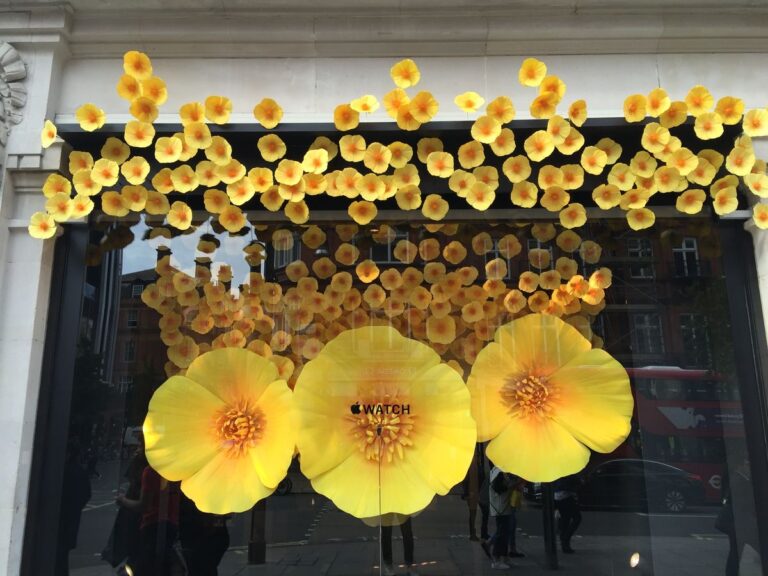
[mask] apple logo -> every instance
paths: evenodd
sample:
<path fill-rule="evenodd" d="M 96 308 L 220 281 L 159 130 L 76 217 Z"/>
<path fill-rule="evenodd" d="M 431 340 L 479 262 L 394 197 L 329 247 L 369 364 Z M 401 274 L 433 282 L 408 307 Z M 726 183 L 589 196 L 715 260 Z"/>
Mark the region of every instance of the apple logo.
<path fill-rule="evenodd" d="M 359 415 L 361 412 L 361 407 L 359 402 L 357 402 L 350 406 L 350 410 L 353 415 Z"/>

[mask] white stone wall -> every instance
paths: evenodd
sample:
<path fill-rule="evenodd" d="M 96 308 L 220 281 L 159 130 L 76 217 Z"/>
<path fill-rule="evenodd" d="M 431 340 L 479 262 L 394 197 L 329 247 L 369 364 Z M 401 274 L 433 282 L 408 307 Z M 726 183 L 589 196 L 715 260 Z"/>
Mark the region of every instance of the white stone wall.
<path fill-rule="evenodd" d="M 98 4 L 80 12 L 41 3 L 34 9 L 0 1 L 0 37 L 14 44 L 26 62 L 28 99 L 21 124 L 14 126 L 8 143 L 7 171 L 0 195 L 0 463 L 0 576 L 19 572 L 50 281 L 52 244 L 30 239 L 26 231 L 27 216 L 44 204 L 38 190 L 46 175 L 60 165 L 57 146 L 42 155 L 38 137 L 44 118 L 55 118 L 58 123 L 72 122 L 76 107 L 90 100 L 107 110 L 109 122 L 127 121 L 127 104 L 118 98 L 114 86 L 121 73 L 121 51 L 133 48 L 145 50 L 153 57 L 156 73 L 167 81 L 170 95 L 159 121 L 174 121 L 180 104 L 215 93 L 229 96 L 234 102 L 233 122 L 254 122 L 250 110 L 264 96 L 276 98 L 286 111 L 285 122 L 331 122 L 334 106 L 369 92 L 380 97 L 392 87 L 388 69 L 398 58 L 414 54 L 423 74 L 419 89 L 431 90 L 442 104 L 437 120 L 467 119 L 453 104 L 454 95 L 472 89 L 489 99 L 501 94 L 512 97 L 520 118 L 528 118 L 528 105 L 535 93 L 518 85 L 516 73 L 525 53 L 544 58 L 551 72 L 562 77 L 568 86 L 564 105 L 580 97 L 588 100 L 590 117 L 620 116 L 624 96 L 662 86 L 678 100 L 695 84 L 705 84 L 717 98 L 728 94 L 742 97 L 749 107 L 768 106 L 768 72 L 764 54 L 749 50 L 767 49 L 765 15 L 733 12 L 720 17 L 707 14 L 697 19 L 693 2 L 683 15 L 637 14 L 603 14 L 589 21 L 593 26 L 584 28 L 565 3 L 562 18 L 532 19 L 530 26 L 508 15 L 441 14 L 443 25 L 433 19 L 399 21 L 396 13 L 385 18 L 304 17 L 300 14 L 267 20 L 256 17 L 217 19 L 220 15 L 163 14 L 165 29 L 153 19 L 146 2 L 141 13 L 107 16 L 98 12 Z M 768 308 L 768 240 L 765 232 L 755 231 L 763 304 Z M 388 120 L 382 109 L 367 120 Z M 653 52 L 680 49 L 679 54 Z"/>

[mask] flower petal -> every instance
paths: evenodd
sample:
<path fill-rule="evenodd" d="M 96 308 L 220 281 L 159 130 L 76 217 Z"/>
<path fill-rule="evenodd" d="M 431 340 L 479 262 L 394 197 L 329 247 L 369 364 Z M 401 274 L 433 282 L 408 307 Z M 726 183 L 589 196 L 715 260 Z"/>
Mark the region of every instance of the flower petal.
<path fill-rule="evenodd" d="M 633 399 L 626 370 L 604 350 L 594 349 L 573 359 L 550 376 L 550 382 L 558 386 L 559 394 L 553 413 L 553 418 L 578 440 L 597 452 L 609 453 L 625 440 L 630 431 L 630 421 L 633 410 Z"/>
<path fill-rule="evenodd" d="M 143 426 L 147 457 L 152 467 L 165 478 L 172 481 L 184 480 L 197 472 L 220 451 L 219 442 L 212 433 L 212 421 L 216 413 L 224 407 L 224 403 L 207 389 L 187 377 L 175 376 L 165 382 L 154 394 L 149 405 L 149 410 Z"/>
<path fill-rule="evenodd" d="M 585 467 L 589 459 L 590 453 L 588 449 L 574 438 L 567 430 L 551 419 L 532 417 L 530 418 L 514 418 L 498 437 L 492 440 L 487 447 L 486 453 L 489 459 L 502 470 L 512 473 L 532 482 L 549 482 L 580 471 Z"/>
<path fill-rule="evenodd" d="M 242 512 L 252 508 L 255 503 L 271 494 L 274 490 L 263 485 L 250 457 L 230 457 L 225 453 L 220 453 L 193 476 L 182 481 L 181 489 L 195 504 L 200 511 L 217 514 L 222 514 Z"/>
<path fill-rule="evenodd" d="M 270 384 L 259 399 L 258 405 L 265 415 L 266 421 L 263 432 L 256 445 L 250 452 L 251 459 L 261 481 L 266 487 L 275 488 L 285 476 L 294 454 L 294 449 L 296 442 L 296 418 L 293 407 L 293 394 L 285 381 L 279 380 Z"/>
<path fill-rule="evenodd" d="M 234 404 L 244 399 L 257 400 L 272 382 L 278 379 L 277 369 L 272 363 L 257 355 L 241 348 L 222 348 L 202 355 L 195 359 L 187 369 L 186 376 L 212 392 L 228 404 Z"/>

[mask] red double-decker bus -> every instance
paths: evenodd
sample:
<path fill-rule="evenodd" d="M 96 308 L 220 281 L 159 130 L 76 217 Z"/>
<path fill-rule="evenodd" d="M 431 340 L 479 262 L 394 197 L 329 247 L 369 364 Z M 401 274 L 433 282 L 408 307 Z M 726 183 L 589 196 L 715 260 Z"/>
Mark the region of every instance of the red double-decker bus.
<path fill-rule="evenodd" d="M 743 415 L 736 385 L 722 376 L 705 370 L 695 370 L 664 366 L 627 368 L 635 398 L 635 425 L 627 443 L 614 454 L 657 461 L 672 465 L 701 478 L 705 488 L 704 495 L 706 503 L 719 503 L 721 499 L 721 481 L 726 465 L 726 444 L 730 439 L 744 438 Z"/>

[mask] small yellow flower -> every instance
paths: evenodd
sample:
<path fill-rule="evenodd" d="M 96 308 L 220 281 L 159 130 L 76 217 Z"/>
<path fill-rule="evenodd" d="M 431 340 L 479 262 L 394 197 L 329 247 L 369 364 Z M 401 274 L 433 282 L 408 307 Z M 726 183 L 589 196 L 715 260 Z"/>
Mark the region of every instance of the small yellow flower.
<path fill-rule="evenodd" d="M 48 198 L 45 204 L 46 212 L 52 216 L 55 222 L 65 222 L 69 220 L 72 215 L 73 207 L 70 196 L 64 193 L 57 193 Z"/>
<path fill-rule="evenodd" d="M 761 137 L 768 136 L 768 109 L 761 109 L 759 108 L 750 110 L 744 115 L 742 125 L 744 133 L 751 137 Z"/>
<path fill-rule="evenodd" d="M 455 170 L 449 179 L 449 189 L 456 193 L 460 197 L 466 197 L 467 194 L 472 185 L 477 181 L 474 175 L 463 170 Z"/>
<path fill-rule="evenodd" d="M 350 107 L 349 104 L 339 104 L 334 110 L 333 118 L 336 129 L 340 131 L 348 131 L 356 128 L 359 124 L 359 113 Z"/>
<path fill-rule="evenodd" d="M 623 108 L 624 116 L 627 122 L 633 123 L 642 121 L 646 115 L 647 100 L 645 95 L 639 94 L 635 94 L 627 97 L 624 102 Z"/>
<path fill-rule="evenodd" d="M 216 124 L 222 125 L 228 123 L 232 109 L 232 103 L 229 98 L 222 96 L 208 96 L 204 102 L 205 116 L 208 120 Z"/>
<path fill-rule="evenodd" d="M 174 201 L 167 215 L 167 220 L 168 224 L 180 230 L 187 230 L 191 226 L 193 213 L 191 209 L 185 202 L 179 201 Z"/>
<path fill-rule="evenodd" d="M 537 201 L 538 189 L 535 184 L 525 180 L 514 183 L 510 196 L 512 204 L 525 208 L 530 208 L 534 207 Z"/>
<path fill-rule="evenodd" d="M 428 172 L 432 175 L 441 178 L 448 178 L 453 173 L 454 169 L 453 157 L 451 154 L 444 152 L 431 152 L 427 158 L 427 164 Z"/>
<path fill-rule="evenodd" d="M 542 62 L 534 58 L 527 58 L 522 64 L 518 74 L 519 82 L 524 86 L 535 87 L 539 85 L 546 75 L 547 69 L 546 65 Z"/>
<path fill-rule="evenodd" d="M 368 201 L 372 201 L 381 199 L 385 189 L 385 185 L 381 178 L 374 174 L 368 174 L 356 180 L 355 189 L 364 200 Z"/>
<path fill-rule="evenodd" d="M 753 208 L 753 220 L 758 228 L 763 229 L 763 230 L 768 229 L 768 204 L 758 203 Z"/>
<path fill-rule="evenodd" d="M 50 174 L 46 179 L 43 185 L 42 190 L 45 197 L 49 198 L 56 194 L 63 193 L 70 197 L 72 185 L 68 179 L 58 174 Z"/>
<path fill-rule="evenodd" d="M 513 183 L 521 182 L 527 179 L 531 174 L 532 169 L 527 156 L 519 155 L 508 158 L 502 165 L 502 170 L 507 178 Z"/>
<path fill-rule="evenodd" d="M 551 186 L 545 190 L 540 200 L 541 206 L 552 212 L 558 212 L 564 208 L 570 201 L 570 196 L 561 186 Z"/>
<path fill-rule="evenodd" d="M 681 125 L 685 122 L 688 114 L 688 105 L 682 101 L 673 101 L 667 110 L 660 115 L 659 122 L 662 126 L 668 129 Z"/>
<path fill-rule="evenodd" d="M 255 195 L 255 189 L 250 179 L 246 177 L 244 177 L 237 181 L 227 185 L 226 192 L 232 204 L 240 206 L 249 201 Z"/>
<path fill-rule="evenodd" d="M 30 222 L 28 226 L 28 232 L 33 238 L 40 239 L 47 239 L 56 234 L 57 226 L 54 219 L 51 215 L 44 212 L 35 212 L 30 218 Z"/>
<path fill-rule="evenodd" d="M 538 130 L 526 139 L 524 143 L 524 149 L 529 159 L 535 162 L 539 162 L 551 155 L 555 147 L 552 137 L 549 133 L 543 130 Z"/>
<path fill-rule="evenodd" d="M 119 193 L 112 191 L 108 191 L 101 195 L 101 207 L 103 212 L 109 216 L 122 217 L 127 215 L 130 210 L 127 199 Z"/>
<path fill-rule="evenodd" d="M 695 117 L 710 111 L 713 107 L 714 103 L 714 99 L 710 92 L 705 87 L 698 85 L 691 89 L 685 97 L 685 101 L 689 113 Z"/>
<path fill-rule="evenodd" d="M 228 141 L 223 136 L 212 136 L 210 145 L 205 150 L 206 158 L 219 166 L 227 165 L 232 160 L 232 148 Z"/>
<path fill-rule="evenodd" d="M 578 203 L 572 203 L 561 210 L 559 214 L 560 223 L 565 228 L 570 229 L 583 226 L 586 222 L 587 218 L 586 211 L 583 205 Z"/>
<path fill-rule="evenodd" d="M 583 150 L 580 163 L 584 170 L 589 174 L 598 175 L 602 173 L 608 161 L 608 156 L 604 151 L 594 146 L 588 146 Z"/>
<path fill-rule="evenodd" d="M 96 195 L 102 190 L 102 185 L 94 181 L 91 175 L 91 169 L 81 169 L 74 174 L 72 182 L 75 189 L 78 194 L 90 196 Z"/>
<path fill-rule="evenodd" d="M 466 197 L 468 204 L 477 210 L 484 211 L 488 209 L 495 199 L 495 192 L 487 185 L 479 181 L 473 184 Z"/>
<path fill-rule="evenodd" d="M 568 121 L 558 115 L 554 115 L 548 120 L 547 127 L 547 131 L 552 137 L 553 141 L 556 146 L 564 143 L 565 140 L 570 132 L 571 127 Z"/>
<path fill-rule="evenodd" d="M 722 116 L 716 112 L 710 112 L 706 113 L 703 113 L 697 116 L 695 121 L 694 128 L 697 137 L 702 140 L 707 140 L 719 138 L 724 132 Z"/>
<path fill-rule="evenodd" d="M 437 194 L 429 194 L 423 201 L 421 209 L 424 216 L 429 219 L 435 221 L 439 221 L 443 219 L 447 213 L 449 208 L 448 202 L 439 195 Z"/>
<path fill-rule="evenodd" d="M 125 73 L 138 80 L 146 80 L 152 76 L 152 65 L 149 57 L 144 53 L 137 51 L 127 51 L 123 57 L 123 66 Z"/>
<path fill-rule="evenodd" d="M 473 124 L 471 128 L 471 134 L 474 140 L 482 143 L 489 144 L 493 143 L 501 133 L 502 125 L 494 119 L 489 116 L 480 116 Z"/>
<path fill-rule="evenodd" d="M 121 193 L 130 211 L 138 212 L 144 210 L 148 193 L 147 189 L 142 186 L 135 186 L 129 185 L 122 188 Z"/>
<path fill-rule="evenodd" d="M 152 123 L 158 117 L 158 109 L 154 101 L 146 97 L 136 97 L 131 103 L 129 110 L 130 113 L 133 117 L 142 122 Z"/>
<path fill-rule="evenodd" d="M 715 112 L 721 117 L 723 124 L 730 125 L 738 124 L 741 120 L 744 112 L 744 103 L 742 99 L 726 96 L 719 99 L 715 108 Z"/>
<path fill-rule="evenodd" d="M 41 137 L 41 144 L 43 148 L 47 148 L 51 146 L 55 140 L 57 135 L 57 127 L 49 120 L 45 120 L 43 130 L 42 128 L 40 139 Z"/>
<path fill-rule="evenodd" d="M 548 119 L 555 115 L 558 101 L 556 95 L 552 93 L 546 93 L 538 96 L 531 102 L 530 109 L 530 113 L 533 118 L 544 119 Z"/>
<path fill-rule="evenodd" d="M 283 110 L 275 100 L 271 98 L 264 98 L 253 108 L 253 114 L 256 120 L 266 129 L 273 129 L 279 124 L 283 116 Z"/>
<path fill-rule="evenodd" d="M 680 212 L 688 214 L 696 214 L 700 212 L 706 197 L 706 193 L 700 189 L 689 189 L 682 193 L 676 200 L 676 209 Z"/>
<path fill-rule="evenodd" d="M 654 180 L 659 192 L 664 193 L 675 192 L 681 177 L 678 169 L 673 166 L 665 166 L 657 169 L 654 175 Z"/>
<path fill-rule="evenodd" d="M 752 193 L 757 196 L 763 198 L 768 198 L 768 177 L 766 174 L 758 173 L 752 173 L 744 176 L 744 181 Z"/>
<path fill-rule="evenodd" d="M 412 210 L 418 208 L 422 202 L 420 189 L 415 185 L 407 185 L 398 190 L 395 197 L 398 207 L 402 210 Z"/>
<path fill-rule="evenodd" d="M 580 165 L 574 164 L 565 164 L 560 167 L 563 175 L 563 180 L 562 187 L 566 190 L 577 190 L 581 188 L 584 182 L 584 170 Z"/>
<path fill-rule="evenodd" d="M 386 146 L 378 142 L 374 142 L 369 145 L 365 151 L 363 158 L 364 165 L 373 172 L 377 174 L 382 174 L 388 169 L 392 155 L 391 150 Z"/>
<path fill-rule="evenodd" d="M 275 179 L 278 183 L 290 186 L 297 184 L 301 180 L 303 173 L 302 165 L 296 161 L 284 159 L 279 162 L 274 174 Z"/>
<path fill-rule="evenodd" d="M 166 102 L 168 95 L 166 84 L 163 80 L 155 76 L 141 81 L 141 94 L 137 94 L 151 99 L 158 107 Z"/>
<path fill-rule="evenodd" d="M 459 109 L 467 113 L 474 113 L 486 102 L 477 92 L 470 91 L 458 95 L 454 98 L 454 102 Z"/>
<path fill-rule="evenodd" d="M 735 146 L 728 155 L 725 162 L 726 169 L 732 174 L 739 176 L 745 176 L 750 173 L 755 163 L 755 155 L 752 149 L 744 148 L 739 146 Z"/>
<path fill-rule="evenodd" d="M 514 119 L 516 112 L 513 103 L 510 98 L 504 96 L 500 96 L 489 102 L 486 108 L 486 114 L 501 124 L 505 124 L 512 121 Z"/>
<path fill-rule="evenodd" d="M 655 118 L 659 117 L 662 114 L 670 107 L 671 101 L 666 91 L 661 88 L 655 88 L 649 93 L 646 100 L 646 110 L 648 115 Z"/>
<path fill-rule="evenodd" d="M 161 137 L 156 140 L 154 155 L 156 160 L 160 163 L 173 163 L 179 160 L 183 146 L 181 139 L 174 137 Z"/>
<path fill-rule="evenodd" d="M 145 148 L 151 145 L 154 139 L 155 133 L 155 129 L 152 124 L 138 121 L 130 121 L 125 125 L 124 134 L 124 139 L 127 144 L 135 148 Z"/>
<path fill-rule="evenodd" d="M 630 170 L 636 177 L 643 178 L 647 178 L 652 177 L 657 167 L 657 162 L 648 152 L 642 151 L 638 151 L 630 162 Z"/>
<path fill-rule="evenodd" d="M 387 146 L 391 152 L 390 163 L 391 166 L 397 169 L 404 167 L 409 162 L 413 156 L 413 150 L 411 146 L 405 143 L 398 141 L 396 141 L 391 143 Z"/>
<path fill-rule="evenodd" d="M 497 137 L 490 145 L 492 150 L 496 156 L 506 156 L 512 153 L 516 149 L 516 144 L 514 134 L 512 130 L 508 128 L 503 128 Z"/>
<path fill-rule="evenodd" d="M 161 193 L 153 190 L 147 192 L 145 208 L 147 214 L 154 215 L 166 215 L 170 209 L 170 204 L 167 197 Z"/>
<path fill-rule="evenodd" d="M 137 185 L 141 184 L 145 181 L 150 169 L 149 163 L 143 157 L 135 156 L 121 165 L 120 172 L 130 184 Z"/>
<path fill-rule="evenodd" d="M 286 155 L 287 148 L 282 139 L 277 134 L 269 134 L 258 138 L 257 146 L 263 159 L 268 162 L 274 162 Z"/>
<path fill-rule="evenodd" d="M 106 123 L 106 116 L 104 111 L 93 104 L 88 103 L 79 107 L 76 111 L 75 116 L 81 128 L 86 131 L 91 132 L 101 128 Z"/>
<path fill-rule="evenodd" d="M 646 205 L 650 195 L 646 190 L 638 189 L 631 189 L 622 195 L 619 203 L 620 207 L 624 210 L 642 208 Z"/>
<path fill-rule="evenodd" d="M 284 213 L 292 223 L 297 225 L 304 224 L 309 220 L 309 209 L 307 205 L 304 201 L 292 201 L 287 203 L 284 209 Z"/>
<path fill-rule="evenodd" d="M 717 171 L 713 165 L 704 157 L 698 157 L 698 162 L 695 168 L 687 175 L 687 179 L 691 182 L 702 186 L 706 186 L 712 183 Z"/>
<path fill-rule="evenodd" d="M 585 140 L 583 136 L 579 131 L 572 127 L 571 127 L 564 141 L 560 144 L 556 146 L 557 150 L 562 154 L 567 156 L 573 154 L 584 146 Z"/>
<path fill-rule="evenodd" d="M 372 95 L 365 95 L 360 98 L 354 99 L 350 102 L 350 107 L 358 113 L 365 113 L 369 114 L 375 112 L 379 107 L 379 103 L 376 97 Z"/>
<path fill-rule="evenodd" d="M 400 88 L 396 88 L 384 95 L 383 100 L 386 112 L 393 119 L 397 120 L 398 114 L 401 110 L 407 110 L 410 100 L 406 92 Z"/>
<path fill-rule="evenodd" d="M 569 106 L 568 115 L 570 121 L 574 126 L 581 127 L 586 120 L 588 115 L 587 108 L 587 104 L 585 100 L 581 99 L 575 101 Z"/>
<path fill-rule="evenodd" d="M 393 65 L 389 72 L 394 84 L 400 88 L 406 88 L 417 85 L 420 79 L 420 72 L 414 61 L 410 59 L 404 59 Z"/>
<path fill-rule="evenodd" d="M 716 194 L 713 201 L 713 207 L 716 213 L 721 216 L 729 214 L 738 208 L 737 190 L 733 186 L 719 190 Z"/>
<path fill-rule="evenodd" d="M 205 149 L 212 145 L 212 137 L 209 126 L 203 122 L 193 122 L 184 126 L 184 139 L 187 145 L 194 149 Z"/>
<path fill-rule="evenodd" d="M 74 151 L 69 153 L 68 162 L 68 168 L 73 177 L 78 171 L 87 170 L 90 172 L 94 162 L 93 157 L 87 152 Z M 127 158 L 130 153 L 129 150 L 125 157 Z M 107 159 L 115 160 L 115 158 L 109 158 Z M 103 154 L 103 148 L 102 150 L 102 156 Z"/>
<path fill-rule="evenodd" d="M 374 220 L 377 214 L 377 210 L 376 206 L 373 202 L 365 201 L 355 201 L 357 202 L 352 202 L 348 208 L 348 214 L 358 225 L 367 225 L 373 220 Z"/>
<path fill-rule="evenodd" d="M 120 97 L 130 102 L 139 97 L 142 96 L 142 83 L 132 76 L 127 74 L 125 74 L 120 77 L 116 86 L 116 91 Z"/>
<path fill-rule="evenodd" d="M 220 214 L 230 203 L 229 196 L 220 190 L 214 189 L 207 189 L 204 194 L 204 205 L 206 211 L 212 214 Z"/>
<path fill-rule="evenodd" d="M 185 104 L 180 107 L 179 114 L 180 119 L 183 126 L 193 123 L 205 122 L 205 109 L 202 103 L 196 102 L 191 102 Z"/>
<path fill-rule="evenodd" d="M 175 191 L 182 193 L 187 193 L 197 188 L 199 184 L 199 179 L 195 171 L 188 165 L 184 164 L 172 170 L 171 174 L 171 178 L 173 185 Z"/>
<path fill-rule="evenodd" d="M 595 202 L 601 209 L 606 210 L 619 205 L 621 196 L 620 190 L 615 185 L 607 184 L 602 184 L 593 189 L 592 197 Z"/>
<path fill-rule="evenodd" d="M 629 210 L 626 215 L 626 218 L 631 229 L 636 231 L 652 227 L 655 221 L 655 214 L 649 209 L 643 208 Z"/>
<path fill-rule="evenodd" d="M 564 96 L 566 91 L 566 85 L 557 75 L 549 75 L 543 78 L 539 86 L 539 95 L 550 94 L 556 98 L 556 104 L 560 102 Z"/>
<path fill-rule="evenodd" d="M 71 217 L 75 219 L 83 218 L 90 214 L 94 208 L 94 204 L 90 197 L 82 195 L 77 195 L 71 200 L 72 210 Z"/>
<path fill-rule="evenodd" d="M 96 161 L 91 170 L 91 177 L 93 181 L 102 186 L 111 186 L 115 184 L 119 177 L 119 167 L 116 162 L 103 158 Z"/>
<path fill-rule="evenodd" d="M 423 124 L 430 121 L 437 114 L 439 107 L 439 103 L 429 91 L 420 91 L 411 101 L 408 106 L 408 110 L 416 122 Z"/>

